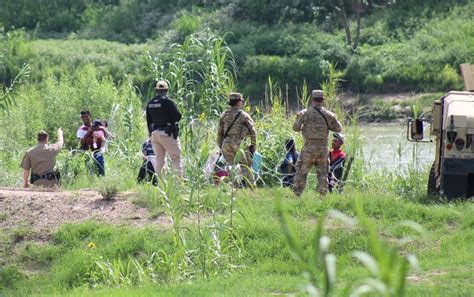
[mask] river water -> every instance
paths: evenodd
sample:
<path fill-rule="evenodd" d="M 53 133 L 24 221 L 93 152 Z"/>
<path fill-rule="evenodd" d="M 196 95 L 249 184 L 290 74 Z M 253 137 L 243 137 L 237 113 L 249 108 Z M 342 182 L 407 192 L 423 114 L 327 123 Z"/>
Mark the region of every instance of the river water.
<path fill-rule="evenodd" d="M 362 149 L 365 163 L 371 169 L 393 169 L 407 166 L 414 163 L 414 159 L 416 159 L 415 164 L 421 167 L 428 167 L 433 163 L 435 152 L 435 147 L 434 142 L 430 143 L 417 143 L 409 142 L 406 137 L 406 125 L 392 124 L 380 124 L 376 125 L 361 125 Z M 425 135 L 429 135 L 429 131 L 425 131 Z"/>

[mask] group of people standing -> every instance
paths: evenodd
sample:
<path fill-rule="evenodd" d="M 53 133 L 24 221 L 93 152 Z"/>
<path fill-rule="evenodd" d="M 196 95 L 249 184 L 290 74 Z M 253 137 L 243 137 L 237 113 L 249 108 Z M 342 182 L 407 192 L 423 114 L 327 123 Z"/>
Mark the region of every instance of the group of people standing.
<path fill-rule="evenodd" d="M 310 106 L 298 113 L 292 129 L 303 134 L 304 144 L 301 153 L 297 153 L 294 140 L 290 139 L 285 142 L 287 153 L 280 170 L 284 174 L 283 185 L 292 187 L 295 195 L 301 195 L 306 185 L 307 176 L 311 169 L 316 166 L 318 185 L 317 191 L 323 195 L 333 186 L 328 179 L 329 162 L 341 165 L 345 158 L 345 154 L 340 148 L 344 140 L 342 134 L 334 133 L 333 149 L 329 155 L 328 144 L 330 131 L 341 132 L 342 127 L 335 114 L 323 108 L 324 94 L 322 90 L 312 90 Z M 175 174 L 179 179 L 183 179 L 183 169 L 179 136 L 179 122 L 182 116 L 176 105 L 167 94 L 169 87 L 167 81 L 158 81 L 155 86 L 156 96 L 147 103 L 146 116 L 149 139 L 143 144 L 144 162 L 139 175 L 139 180 L 143 180 L 148 172 L 154 172 L 149 177 L 155 184 L 164 169 L 166 154 L 170 157 Z M 229 93 L 229 108 L 221 114 L 218 125 L 217 144 L 220 149 L 223 175 L 228 175 L 234 166 L 239 165 L 245 184 L 251 187 L 256 186 L 252 167 L 258 160 L 257 143 L 254 122 L 250 115 L 243 110 L 244 100 L 242 93 Z M 28 177 L 31 177 L 31 184 L 45 186 L 54 186 L 59 184 L 59 174 L 54 170 L 55 158 L 63 145 L 62 129 L 58 129 L 58 143 L 48 145 L 48 134 L 43 131 L 38 134 L 38 145 L 28 150 L 22 161 L 21 166 L 24 170 L 24 186 L 29 187 Z M 90 111 L 83 111 L 80 116 L 84 123 L 77 132 L 82 150 L 91 151 L 99 175 L 105 175 L 105 162 L 103 156 L 108 134 L 106 121 L 92 120 Z M 250 144 L 245 146 L 241 153 L 242 142 L 248 138 Z M 334 177 L 332 169 L 329 178 Z"/>
<path fill-rule="evenodd" d="M 322 90 L 314 90 L 311 94 L 310 106 L 298 113 L 292 129 L 297 132 L 302 132 L 305 144 L 300 154 L 296 153 L 294 140 L 286 141 L 287 154 L 285 159 L 287 174 L 284 178 L 283 184 L 292 187 L 296 195 L 300 195 L 306 186 L 307 176 L 311 169 L 316 166 L 318 182 L 318 192 L 323 195 L 333 187 L 338 174 L 334 169 L 329 171 L 330 167 L 342 169 L 341 165 L 344 161 L 345 155 L 341 149 L 344 139 L 341 133 L 342 127 L 335 114 L 323 108 L 324 94 Z M 233 166 L 240 165 L 240 169 L 244 178 L 244 184 L 255 187 L 255 181 L 252 169 L 257 148 L 256 133 L 253 120 L 249 114 L 243 110 L 244 100 L 242 93 L 229 93 L 229 108 L 221 114 L 218 125 L 217 142 L 221 155 L 217 160 L 218 177 L 227 176 Z M 147 124 L 156 161 L 155 172 L 159 176 L 163 167 L 166 153 L 171 157 L 176 175 L 182 179 L 183 174 L 180 144 L 177 131 L 181 116 L 174 102 L 167 96 L 168 84 L 164 81 L 158 81 L 155 88 L 157 96 L 148 103 L 146 110 Z M 333 149 L 329 155 L 328 144 L 330 131 L 336 132 L 333 142 Z M 250 138 L 250 145 L 244 147 L 243 153 L 239 154 L 242 143 L 246 138 Z M 294 170 L 294 176 L 290 171 Z"/>

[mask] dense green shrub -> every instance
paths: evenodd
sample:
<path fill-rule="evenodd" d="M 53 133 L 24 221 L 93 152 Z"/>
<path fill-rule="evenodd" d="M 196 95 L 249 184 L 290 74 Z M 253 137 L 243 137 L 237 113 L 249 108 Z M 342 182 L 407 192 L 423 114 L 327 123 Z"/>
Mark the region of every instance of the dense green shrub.
<path fill-rule="evenodd" d="M 80 111 L 86 109 L 90 110 L 94 118 L 108 119 L 112 133 L 122 134 L 124 138 L 130 141 L 141 139 L 143 123 L 140 118 L 141 112 L 141 102 L 133 89 L 126 83 L 116 86 L 110 78 L 98 79 L 96 69 L 91 65 L 77 69 L 75 75 L 62 74 L 60 79 L 50 75 L 46 77 L 43 83 L 35 85 L 27 85 L 22 88 L 16 101 L 16 105 L 7 116 L 1 119 L 2 124 L 13 128 L 5 135 L 1 135 L 7 145 L 13 145 L 14 143 L 29 144 L 33 143 L 39 130 L 44 129 L 55 139 L 54 131 L 61 126 L 65 131 L 65 142 L 67 147 L 77 147 L 76 132 L 81 123 L 79 116 Z M 119 108 L 122 112 L 112 112 Z"/>
<path fill-rule="evenodd" d="M 463 85 L 461 77 L 459 76 L 457 72 L 452 66 L 448 65 L 446 65 L 435 77 L 435 83 L 438 87 L 438 90 L 446 91 L 455 90 L 459 90 L 463 89 Z"/>
<path fill-rule="evenodd" d="M 186 38 L 188 36 L 197 32 L 200 26 L 201 26 L 202 18 L 200 17 L 194 11 L 190 13 L 184 12 L 177 18 L 173 21 L 171 25 L 175 30 L 177 35 L 176 42 L 182 43 Z"/>
<path fill-rule="evenodd" d="M 369 26 L 364 26 L 361 31 L 360 39 L 360 43 L 361 45 L 366 44 L 374 46 L 377 45 L 382 45 L 390 41 L 390 37 L 388 36 L 387 35 L 385 26 L 385 22 L 381 21 L 377 21 Z"/>
<path fill-rule="evenodd" d="M 0 25 L 0 83 L 7 85 L 9 85 L 15 77 L 20 71 L 24 64 L 29 63 L 32 53 L 33 47 L 27 41 L 27 36 L 25 32 L 20 30 L 13 30 L 5 33 Z"/>
<path fill-rule="evenodd" d="M 23 28 L 32 29 L 38 26 L 45 31 L 64 32 L 77 30 L 81 25 L 81 16 L 87 5 L 94 2 L 90 0 L 80 1 L 42 1 L 22 0 L 18 1 L 4 0 L 0 12 L 0 18 L 7 28 Z"/>
<path fill-rule="evenodd" d="M 313 20 L 313 10 L 314 6 L 313 1 L 308 0 L 298 1 L 283 1 L 261 0 L 239 0 L 234 2 L 237 8 L 234 15 L 235 19 L 246 19 L 267 24 L 274 24 L 284 20 L 285 21 L 292 21 L 307 22 Z"/>
<path fill-rule="evenodd" d="M 473 52 L 473 37 L 468 19 L 472 18 L 472 4 L 464 1 L 450 1 L 448 6 L 433 0 L 425 4 L 418 1 L 412 4 L 405 1 L 396 3 L 387 7 L 385 1 L 380 2 L 381 10 L 370 3 L 364 15 L 359 48 L 355 54 L 346 44 L 343 31 L 334 27 L 331 35 L 323 31 L 325 27 L 318 21 L 305 23 L 305 17 L 297 16 L 301 10 L 312 9 L 317 20 L 323 12 L 330 17 L 325 0 L 315 4 L 304 1 L 296 3 L 283 1 L 270 4 L 265 1 L 233 1 L 209 4 L 205 1 L 179 2 L 174 6 L 168 5 L 167 1 L 156 0 L 144 2 L 130 1 L 117 3 L 113 1 L 84 2 L 79 10 L 83 11 L 80 28 L 65 41 L 43 40 L 30 41 L 23 31 L 11 31 L 1 36 L 2 47 L 0 57 L 0 79 L 8 84 L 25 62 L 32 65 L 31 78 L 35 81 L 41 80 L 46 71 L 58 76 L 62 73 L 73 73 L 78 66 L 93 63 L 98 70 L 98 77 L 112 76 L 115 83 L 121 82 L 126 74 L 142 92 L 146 93 L 153 81 L 140 67 L 144 52 L 149 50 L 153 53 L 170 51 L 164 46 L 176 41 L 181 43 L 190 32 L 200 34 L 208 28 L 217 32 L 226 33 L 225 39 L 234 52 L 238 77 L 238 86 L 253 96 L 262 96 L 264 89 L 264 81 L 269 75 L 283 86 L 288 81 L 299 86 L 305 78 L 312 87 L 320 84 L 321 80 L 317 78 L 324 67 L 313 66 L 329 61 L 335 64 L 339 70 L 345 70 L 344 89 L 360 92 L 384 92 L 445 90 L 460 87 L 458 64 L 472 62 Z M 131 43 L 156 38 L 152 43 L 130 46 L 98 40 L 76 40 L 83 38 L 103 38 Z M 270 15 L 276 11 L 296 18 L 261 20 L 266 12 Z M 413 11 L 422 13 L 420 18 L 411 16 L 411 10 L 405 14 L 399 11 L 413 6 Z M 397 18 L 406 23 L 394 26 L 392 17 Z M 13 2 L 7 2 L 7 10 L 14 7 Z M 66 1 L 63 7 L 77 6 Z M 247 11 L 251 7 L 264 10 Z M 394 31 L 400 29 L 410 31 L 398 33 Z M 25 6 L 28 1 L 19 1 Z M 348 7 L 349 16 L 353 13 Z M 299 63 L 301 57 L 305 62 Z"/>
<path fill-rule="evenodd" d="M 169 1 L 160 0 L 142 1 L 138 0 L 124 1 L 113 0 L 49 1 L 42 1 L 22 0 L 18 1 L 4 0 L 0 12 L 0 20 L 8 29 L 17 28 L 24 28 L 28 30 L 36 30 L 40 36 L 50 36 L 59 33 L 63 36 L 71 32 L 79 32 L 83 37 L 96 38 L 102 38 L 129 43 L 134 42 L 142 42 L 151 37 L 157 35 L 158 31 L 169 26 L 175 12 L 185 9 L 189 10 L 194 6 L 204 6 L 215 7 L 215 3 L 208 6 L 207 1 L 198 0 L 192 1 L 178 1 L 171 6 Z"/>
<path fill-rule="evenodd" d="M 36 40 L 29 43 L 32 48 L 31 54 L 28 60 L 32 67 L 32 79 L 38 81 L 44 78 L 45 73 L 52 73 L 58 76 L 64 74 L 75 75 L 80 68 L 86 65 L 93 65 L 97 76 L 101 78 L 112 77 L 113 81 L 117 83 L 125 79 L 126 75 L 133 77 L 139 76 L 140 64 L 141 66 L 139 57 L 144 54 L 146 50 L 151 50 L 152 46 L 147 44 L 129 46 L 115 42 L 109 42 L 101 40 L 95 40 L 91 41 L 83 40 L 69 40 L 65 41 L 51 40 Z"/>
<path fill-rule="evenodd" d="M 397 0 L 392 3 L 390 9 L 386 10 L 386 26 L 389 34 L 398 38 L 409 37 L 416 33 L 420 29 L 424 27 L 424 23 L 437 16 L 441 19 L 455 7 L 459 5 L 464 5 L 471 2 L 468 0 L 445 0 L 447 1 L 431 0 L 427 1 L 423 0 Z"/>
<path fill-rule="evenodd" d="M 240 84 L 243 91 L 254 99 L 260 100 L 263 99 L 266 80 L 270 77 L 279 85 L 284 88 L 288 84 L 290 93 L 295 97 L 295 87 L 300 86 L 305 79 L 312 88 L 317 88 L 322 83 L 329 66 L 329 62 L 316 57 L 312 59 L 304 59 L 293 57 L 284 58 L 277 56 L 256 56 L 248 58 L 240 73 Z M 252 91 L 259 90 L 259 92 Z"/>
<path fill-rule="evenodd" d="M 77 31 L 81 37 L 92 38 L 98 38 L 129 43 L 139 43 L 157 35 L 157 30 L 164 27 L 168 28 L 170 23 L 173 19 L 172 12 L 176 7 L 167 5 L 167 1 L 155 0 L 153 1 L 124 1 L 117 5 L 110 6 L 96 5 L 89 6 L 85 13 L 85 20 L 86 24 Z"/>
<path fill-rule="evenodd" d="M 5 288 L 9 288 L 14 287 L 17 282 L 25 278 L 26 276 L 22 269 L 16 265 L 8 265 L 0 268 L 0 292 Z"/>
<path fill-rule="evenodd" d="M 258 33 L 253 36 L 253 43 L 255 47 L 256 54 L 261 55 L 275 55 L 282 56 L 291 55 L 295 54 L 302 45 L 303 40 L 299 39 L 293 35 L 288 32 L 283 31 L 263 30 L 262 29 L 262 33 Z"/>
<path fill-rule="evenodd" d="M 471 25 L 465 20 L 469 18 L 469 13 L 456 8 L 450 16 L 444 19 L 435 18 L 428 22 L 424 28 L 416 32 L 410 40 L 403 43 L 390 42 L 382 45 L 372 46 L 365 44 L 360 47 L 358 53 L 351 60 L 346 70 L 345 79 L 350 82 L 353 89 L 364 92 L 377 92 L 406 91 L 411 90 L 422 91 L 443 90 L 461 87 L 459 69 L 459 63 L 473 63 L 474 51 L 473 47 L 468 45 L 474 43 L 474 35 L 470 34 Z"/>

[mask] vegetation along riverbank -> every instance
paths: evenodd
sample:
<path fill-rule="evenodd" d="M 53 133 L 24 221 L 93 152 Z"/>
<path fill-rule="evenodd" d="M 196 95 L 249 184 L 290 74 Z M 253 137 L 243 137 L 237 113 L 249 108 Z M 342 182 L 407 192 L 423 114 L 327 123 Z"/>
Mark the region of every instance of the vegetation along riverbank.
<path fill-rule="evenodd" d="M 384 148 L 370 147 L 379 132 L 367 136 L 360 123 L 382 123 L 420 116 L 429 117 L 431 103 L 449 90 L 462 90 L 462 79 L 457 66 L 462 63 L 474 64 L 473 1 L 253 1 L 243 0 L 215 1 L 138 1 L 55 1 L 3 0 L 0 12 L 0 179 L 0 296 L 302 296 L 468 296 L 474 292 L 472 254 L 474 227 L 472 200 L 449 201 L 425 194 L 431 160 L 420 143 L 409 144 L 397 137 L 394 151 L 380 153 L 375 163 L 367 152 Z M 310 173 L 307 189 L 299 199 L 283 184 L 278 169 L 285 153 L 284 140 L 293 137 L 299 151 L 304 140 L 291 129 L 297 111 L 307 105 L 312 89 L 323 89 L 327 108 L 335 112 L 343 124 L 344 150 L 352 160 L 343 193 L 331 193 L 322 199 L 315 194 L 316 182 L 315 172 Z M 204 173 L 210 156 L 214 153 L 219 114 L 225 109 L 229 92 L 241 91 L 246 99 L 244 109 L 255 120 L 258 148 L 262 161 L 256 189 L 241 189 L 225 181 L 216 186 Z M 168 170 L 157 186 L 135 183 L 142 162 L 141 145 L 148 135 L 144 110 L 157 78 L 169 81 L 169 94 L 183 114 L 180 130 L 185 181 L 178 183 Z M 35 144 L 37 132 L 43 129 L 51 133 L 63 127 L 65 146 L 56 158 L 62 181 L 61 190 L 20 189 L 22 184 L 20 162 L 25 150 Z M 89 109 L 95 118 L 107 120 L 111 136 L 105 156 L 107 169 L 105 177 L 92 176 L 86 164 L 90 153 L 78 151 L 77 129 L 82 123 L 78 112 Z"/>

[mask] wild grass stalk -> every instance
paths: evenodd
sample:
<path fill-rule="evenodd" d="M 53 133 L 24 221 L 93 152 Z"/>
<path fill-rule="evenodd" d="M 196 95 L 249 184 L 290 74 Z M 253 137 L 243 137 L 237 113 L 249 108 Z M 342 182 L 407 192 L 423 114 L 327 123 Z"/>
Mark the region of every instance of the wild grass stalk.
<path fill-rule="evenodd" d="M 14 103 L 14 97 L 15 89 L 17 88 L 28 79 L 30 72 L 30 67 L 28 64 L 24 64 L 16 75 L 13 79 L 9 86 L 4 89 L 2 89 L 2 93 L 0 95 L 0 111 L 5 113 L 9 112 L 10 108 Z"/>
<path fill-rule="evenodd" d="M 330 110 L 335 113 L 341 119 L 343 119 L 345 114 L 342 107 L 339 96 L 339 85 L 342 80 L 343 74 L 342 72 L 336 69 L 336 64 L 330 62 L 327 75 L 328 79 L 322 83 L 321 88 L 323 90 L 325 99 L 325 106 Z"/>
<path fill-rule="evenodd" d="M 190 264 L 192 264 L 187 247 L 187 243 L 185 233 L 185 228 L 183 225 L 183 221 L 185 209 L 185 201 L 180 196 L 180 192 L 179 190 L 180 184 L 176 182 L 175 178 L 171 173 L 159 179 L 158 190 L 160 194 L 171 222 L 173 230 L 173 239 L 174 251 L 171 257 L 172 263 L 170 272 L 171 278 L 180 278 L 184 275 L 186 275 Z"/>
<path fill-rule="evenodd" d="M 358 296 L 370 292 L 376 292 L 384 296 L 403 296 L 406 285 L 406 278 L 410 267 L 417 267 L 417 261 L 415 256 L 411 254 L 400 256 L 397 248 L 389 245 L 380 239 L 376 226 L 366 217 L 362 199 L 356 199 L 357 219 L 353 219 L 336 210 L 332 210 L 328 212 L 334 218 L 341 219 L 352 227 L 362 228 L 369 245 L 369 252 L 357 250 L 352 255 L 370 271 L 370 277 L 357 280 L 350 284 L 343 285 L 338 283 L 336 277 L 336 255 L 329 252 L 330 238 L 324 235 L 324 227 L 327 214 L 323 213 L 319 216 L 309 252 L 305 250 L 299 237 L 297 230 L 281 200 L 277 200 L 277 213 L 284 233 L 291 251 L 301 267 L 307 280 L 306 290 L 312 296 L 330 296 L 337 287 L 344 287 L 343 292 L 350 296 Z M 407 222 L 405 226 L 420 230 L 417 224 L 412 222 Z"/>
<path fill-rule="evenodd" d="M 223 109 L 225 100 L 229 92 L 233 90 L 236 71 L 236 65 L 231 51 L 226 45 L 223 39 L 211 34 L 203 35 L 191 35 L 186 38 L 182 44 L 172 44 L 170 53 L 166 53 L 155 56 L 148 55 L 149 61 L 149 70 L 156 79 L 167 79 L 170 83 L 170 96 L 173 97 L 184 112 L 185 118 L 192 118 L 203 113 L 207 115 L 218 115 Z"/>
<path fill-rule="evenodd" d="M 318 219 L 315 232 L 312 241 L 312 251 L 308 254 L 304 249 L 296 231 L 296 228 L 290 219 L 288 214 L 282 204 L 282 200 L 277 200 L 277 213 L 288 243 L 292 252 L 305 274 L 307 280 L 306 291 L 312 296 L 329 296 L 331 292 L 336 284 L 336 259 L 335 255 L 329 252 L 330 239 L 323 235 L 324 220 L 326 215 L 322 214 Z M 320 270 L 323 276 L 320 279 Z"/>
<path fill-rule="evenodd" d="M 300 105 L 302 106 L 301 110 L 302 109 L 306 108 L 308 106 L 311 94 L 310 95 L 311 92 L 308 87 L 306 80 L 304 80 L 303 83 L 302 87 L 300 89 L 296 88 L 298 108 L 299 111 L 300 109 Z"/>
<path fill-rule="evenodd" d="M 380 240 L 376 227 L 367 217 L 364 210 L 363 201 L 359 199 L 356 202 L 357 218 L 361 226 L 366 230 L 371 254 L 358 251 L 353 254 L 370 272 L 371 276 L 363 281 L 352 293 L 355 297 L 363 293 L 372 292 L 376 292 L 385 296 L 403 296 L 406 285 L 406 278 L 410 267 L 418 268 L 416 256 L 409 254 L 405 256 L 400 256 L 396 248 L 388 246 Z M 410 222 L 407 226 L 414 227 L 415 223 Z"/>

